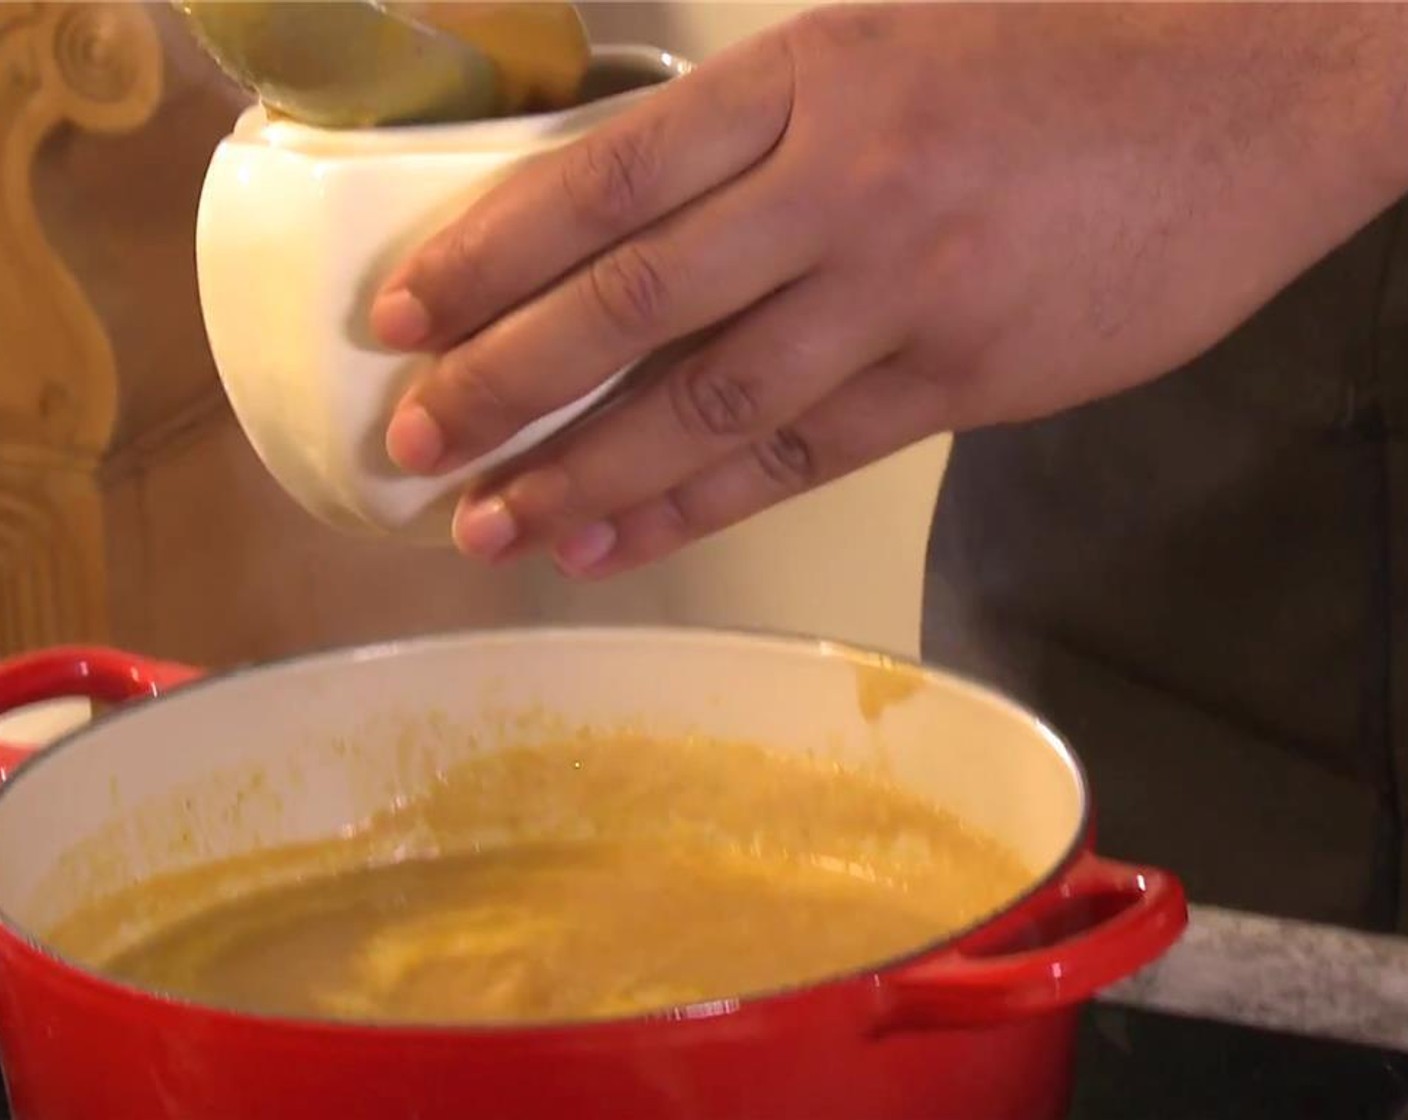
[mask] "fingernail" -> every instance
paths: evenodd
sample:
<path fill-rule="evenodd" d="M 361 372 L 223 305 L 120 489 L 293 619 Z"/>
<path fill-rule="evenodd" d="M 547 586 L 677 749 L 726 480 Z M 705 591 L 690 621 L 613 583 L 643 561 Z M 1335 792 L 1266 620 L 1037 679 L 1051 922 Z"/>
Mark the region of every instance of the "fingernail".
<path fill-rule="evenodd" d="M 423 303 L 408 290 L 400 287 L 375 298 L 370 311 L 370 320 L 373 332 L 385 346 L 410 350 L 421 343 L 429 334 L 431 325 L 429 313 Z"/>
<path fill-rule="evenodd" d="M 463 500 L 458 506 L 452 523 L 452 538 L 456 547 L 464 554 L 486 560 L 491 560 L 510 546 L 518 536 L 518 528 L 505 502 L 496 497 L 477 501 Z"/>
<path fill-rule="evenodd" d="M 420 473 L 432 471 L 445 455 L 445 436 L 439 424 L 421 404 L 409 404 L 396 411 L 388 425 L 385 442 L 387 453 L 395 464 L 407 472 Z"/>
<path fill-rule="evenodd" d="M 574 576 L 585 574 L 606 558 L 613 550 L 617 541 L 617 531 L 610 521 L 598 521 L 585 526 L 570 534 L 555 546 L 553 552 L 554 561 L 564 574 Z"/>

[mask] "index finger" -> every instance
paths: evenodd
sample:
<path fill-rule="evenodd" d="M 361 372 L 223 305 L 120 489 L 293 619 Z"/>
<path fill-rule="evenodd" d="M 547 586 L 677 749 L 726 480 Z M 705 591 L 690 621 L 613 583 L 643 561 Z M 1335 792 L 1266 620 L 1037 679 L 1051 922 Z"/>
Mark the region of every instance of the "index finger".
<path fill-rule="evenodd" d="M 712 60 L 571 144 L 530 162 L 493 188 L 401 264 L 381 287 L 371 309 L 372 330 L 387 347 L 436 351 L 448 348 L 611 245 L 747 170 L 774 148 L 786 130 L 792 106 L 793 73 L 786 39 L 775 31 L 746 42 Z"/>

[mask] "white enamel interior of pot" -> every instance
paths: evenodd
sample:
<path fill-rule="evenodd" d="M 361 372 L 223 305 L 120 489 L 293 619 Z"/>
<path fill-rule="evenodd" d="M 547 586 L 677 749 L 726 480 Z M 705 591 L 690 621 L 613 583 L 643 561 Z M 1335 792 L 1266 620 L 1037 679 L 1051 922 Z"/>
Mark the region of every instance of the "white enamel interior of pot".
<path fill-rule="evenodd" d="M 412 477 L 394 467 L 383 449 L 384 430 L 395 402 L 430 359 L 387 351 L 375 343 L 366 324 L 371 297 L 392 266 L 522 162 L 578 138 L 650 92 L 646 88 L 562 112 L 479 122 L 357 130 L 324 130 L 268 118 L 261 107 L 250 108 L 214 152 L 205 178 L 197 216 L 196 263 L 202 315 L 216 368 L 238 421 L 267 470 L 292 497 L 321 520 L 345 531 L 447 545 L 454 500 L 473 480 L 541 442 L 579 417 L 626 375 L 624 369 L 591 392 L 528 425 L 500 446 L 442 478 Z M 688 64 L 662 51 L 632 46 L 602 46 L 592 52 L 599 63 L 622 64 L 662 80 L 684 73 Z"/>
<path fill-rule="evenodd" d="M 927 673 L 916 692 L 886 708 L 872 724 L 862 712 L 857 664 L 847 651 L 810 642 L 695 631 L 618 629 L 483 632 L 321 655 L 217 678 L 109 716 L 58 744 L 24 767 L 0 796 L 0 914 L 29 933 L 45 929 L 94 897 L 160 872 L 284 843 L 337 836 L 379 808 L 427 789 L 439 770 L 465 756 L 471 736 L 483 751 L 532 739 L 513 717 L 549 713 L 597 727 L 629 724 L 665 737 L 693 734 L 752 741 L 783 752 L 812 752 L 862 767 L 883 763 L 892 778 L 1010 845 L 1040 880 L 1057 871 L 1083 829 L 1086 790 L 1078 767 L 1059 739 L 1023 709 L 977 685 L 937 672 Z"/>

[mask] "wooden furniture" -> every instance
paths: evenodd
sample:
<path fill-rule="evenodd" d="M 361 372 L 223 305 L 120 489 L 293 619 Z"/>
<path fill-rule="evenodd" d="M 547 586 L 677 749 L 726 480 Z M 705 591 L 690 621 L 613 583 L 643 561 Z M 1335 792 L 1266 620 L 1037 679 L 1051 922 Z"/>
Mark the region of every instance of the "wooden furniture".
<path fill-rule="evenodd" d="M 128 131 L 145 121 L 158 103 L 162 53 L 147 14 L 135 5 L 3 3 L 0 14 L 0 653 L 46 642 L 103 637 L 107 630 L 103 532 L 96 475 L 116 418 L 117 385 L 113 353 L 105 331 L 79 285 L 50 247 L 36 213 L 31 188 L 31 170 L 37 149 L 52 129 L 65 122 L 96 132 Z"/>
<path fill-rule="evenodd" d="M 267 477 L 232 417 L 210 360 L 200 315 L 193 260 L 193 227 L 203 174 L 211 151 L 247 101 L 195 46 L 168 4 L 0 2 L 0 528 L 0 653 L 57 642 L 96 639 L 212 666 L 279 655 L 313 645 L 381 639 L 400 633 L 500 622 L 522 616 L 518 574 L 476 572 L 448 550 L 421 552 L 341 537 L 308 518 Z"/>

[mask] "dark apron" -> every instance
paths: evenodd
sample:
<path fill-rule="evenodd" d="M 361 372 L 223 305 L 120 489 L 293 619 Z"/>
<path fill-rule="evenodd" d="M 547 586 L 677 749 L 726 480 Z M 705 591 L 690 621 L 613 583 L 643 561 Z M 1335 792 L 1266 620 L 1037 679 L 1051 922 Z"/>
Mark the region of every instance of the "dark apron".
<path fill-rule="evenodd" d="M 1093 777 L 1101 847 L 1111 855 L 1157 863 L 1180 872 L 1196 901 L 1381 929 L 1407 928 L 1408 706 L 1408 230 L 1402 202 L 1303 277 L 1216 349 L 1163 381 L 1052 419 L 967 434 L 955 441 L 931 540 L 925 615 L 925 655 L 1000 684 L 1042 713 L 1071 739 Z"/>

